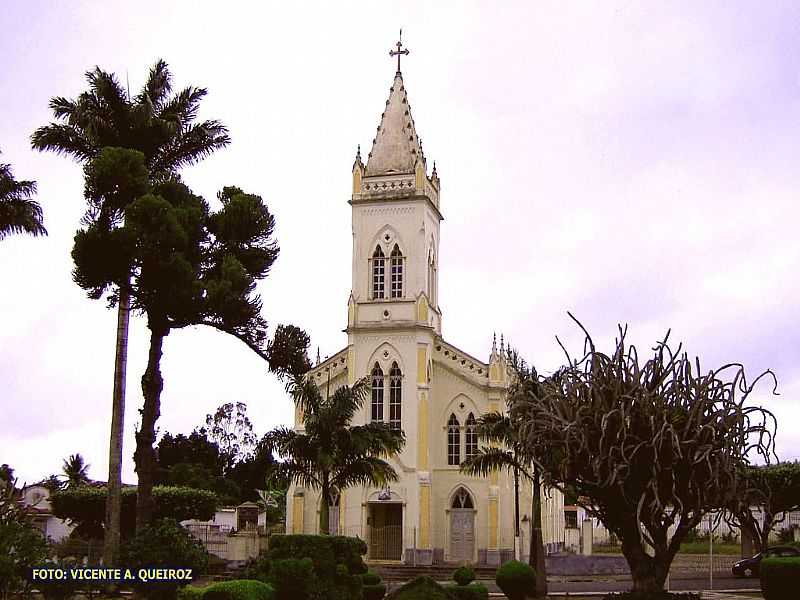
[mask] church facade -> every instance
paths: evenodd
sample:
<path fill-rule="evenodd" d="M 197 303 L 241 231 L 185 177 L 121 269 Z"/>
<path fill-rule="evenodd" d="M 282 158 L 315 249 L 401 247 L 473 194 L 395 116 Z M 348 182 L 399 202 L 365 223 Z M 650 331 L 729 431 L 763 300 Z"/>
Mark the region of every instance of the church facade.
<path fill-rule="evenodd" d="M 365 377 L 371 381 L 371 395 L 353 424 L 382 421 L 406 433 L 406 445 L 401 454 L 389 460 L 400 478 L 385 489 L 353 488 L 341 491 L 331 508 L 331 533 L 362 537 L 367 543 L 369 560 L 401 561 L 409 564 L 458 563 L 497 564 L 514 557 L 514 479 L 504 472 L 478 478 L 460 473 L 459 464 L 479 447 L 474 421 L 482 414 L 492 411 L 504 412 L 509 376 L 503 353 L 494 342 L 487 361 L 471 356 L 442 338 L 442 312 L 438 300 L 438 265 L 443 214 L 440 198 L 441 183 L 434 163 L 430 171 L 415 128 L 399 63 L 373 144 L 364 164 L 359 150 L 352 169 L 352 286 L 347 311 L 347 346 L 312 369 L 307 376 L 331 390 Z M 287 533 L 318 533 L 320 492 L 291 485 L 287 497 Z M 559 492 L 546 493 L 543 504 L 543 536 L 551 549 L 563 543 L 563 498 Z M 520 557 L 527 555 L 531 507 L 531 485 L 521 485 L 520 502 L 521 532 Z M 302 431 L 302 414 L 297 410 L 294 427 Z"/>

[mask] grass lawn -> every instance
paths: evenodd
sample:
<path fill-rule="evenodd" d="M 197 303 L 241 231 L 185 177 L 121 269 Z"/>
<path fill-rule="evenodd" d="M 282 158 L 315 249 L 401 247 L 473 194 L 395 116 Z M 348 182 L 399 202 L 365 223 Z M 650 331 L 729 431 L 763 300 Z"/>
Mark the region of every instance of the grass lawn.
<path fill-rule="evenodd" d="M 708 541 L 702 541 L 698 542 L 686 542 L 682 544 L 679 553 L 684 554 L 702 554 L 707 555 L 709 552 L 709 545 Z M 720 543 L 715 543 L 713 547 L 713 553 L 723 555 L 739 555 L 742 547 L 738 544 Z M 616 553 L 621 554 L 621 547 L 618 545 L 614 546 L 596 545 L 592 548 L 595 553 Z"/>

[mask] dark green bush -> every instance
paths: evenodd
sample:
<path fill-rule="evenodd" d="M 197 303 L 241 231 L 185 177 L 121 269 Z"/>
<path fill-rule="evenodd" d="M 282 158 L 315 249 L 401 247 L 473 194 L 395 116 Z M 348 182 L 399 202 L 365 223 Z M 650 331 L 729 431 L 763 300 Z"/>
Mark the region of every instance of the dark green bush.
<path fill-rule="evenodd" d="M 377 585 L 381 583 L 382 579 L 380 575 L 369 569 L 366 573 L 362 574 L 362 583 L 365 585 Z"/>
<path fill-rule="evenodd" d="M 187 586 L 181 589 L 178 594 L 178 600 L 274 600 L 276 594 L 271 586 L 260 581 L 241 579 L 215 583 L 203 588 L 191 586 Z"/>
<path fill-rule="evenodd" d="M 38 582 L 35 584 L 41 593 L 45 600 L 67 600 L 75 595 L 82 586 L 82 582 L 68 578 L 63 580 L 56 580 L 45 582 Z M 42 563 L 45 568 L 58 568 L 68 570 L 76 566 L 75 561 L 67 560 L 61 561 L 49 561 Z"/>
<path fill-rule="evenodd" d="M 431 577 L 421 576 L 404 585 L 400 588 L 387 596 L 385 600 L 451 600 L 451 597 L 443 587 L 436 582 Z"/>
<path fill-rule="evenodd" d="M 503 593 L 507 596 L 509 600 L 524 600 L 531 592 L 534 588 L 535 584 L 535 570 L 527 564 L 516 560 L 512 560 L 505 563 L 496 571 L 496 583 Z"/>
<path fill-rule="evenodd" d="M 478 583 L 471 583 L 467 585 L 456 585 L 444 586 L 449 596 L 454 600 L 488 600 L 488 596 L 489 592 L 487 587 Z"/>
<path fill-rule="evenodd" d="M 348 600 L 361 598 L 362 583 L 360 575 L 367 572 L 362 556 L 367 550 L 366 544 L 361 539 L 339 536 L 297 535 L 276 535 L 271 538 L 269 550 L 247 568 L 248 576 L 264 581 L 273 581 L 274 563 L 279 560 L 309 558 L 313 564 L 314 586 L 311 597 L 335 600 Z M 276 593 L 280 594 L 280 590 L 276 584 Z"/>
<path fill-rule="evenodd" d="M 386 590 L 387 588 L 385 584 L 381 583 L 377 584 L 364 584 L 362 588 L 362 594 L 363 600 L 382 600 L 386 594 Z"/>
<path fill-rule="evenodd" d="M 311 558 L 300 558 L 278 559 L 272 560 L 270 566 L 269 579 L 276 592 L 275 596 L 276 600 L 308 600 L 312 598 L 319 586 L 314 573 L 314 566 Z"/>
<path fill-rule="evenodd" d="M 763 559 L 759 567 L 761 587 L 765 600 L 791 600 L 797 597 L 798 582 L 800 582 L 800 557 L 777 557 Z"/>
<path fill-rule="evenodd" d="M 453 580 L 460 586 L 465 586 L 469 584 L 474 581 L 476 576 L 473 568 L 469 566 L 462 566 L 455 570 L 452 576 Z"/>
<path fill-rule="evenodd" d="M 208 555 L 202 544 L 191 536 L 187 530 L 171 519 L 161 519 L 154 522 L 137 533 L 135 537 L 122 546 L 121 563 L 133 570 L 141 568 L 157 568 L 162 567 L 191 568 L 195 574 L 203 572 L 207 566 Z M 148 600 L 174 600 L 177 596 L 178 588 L 184 586 L 186 582 L 179 583 L 165 582 L 137 582 L 133 587 Z"/>

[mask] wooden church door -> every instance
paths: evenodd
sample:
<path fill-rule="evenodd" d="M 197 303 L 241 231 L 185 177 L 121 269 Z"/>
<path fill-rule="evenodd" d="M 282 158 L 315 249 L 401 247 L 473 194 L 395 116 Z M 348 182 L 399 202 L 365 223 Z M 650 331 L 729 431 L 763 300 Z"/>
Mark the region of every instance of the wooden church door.
<path fill-rule="evenodd" d="M 464 488 L 460 488 L 453 497 L 450 513 L 450 560 L 454 562 L 471 562 L 474 558 L 474 531 L 475 511 L 471 496 Z"/>

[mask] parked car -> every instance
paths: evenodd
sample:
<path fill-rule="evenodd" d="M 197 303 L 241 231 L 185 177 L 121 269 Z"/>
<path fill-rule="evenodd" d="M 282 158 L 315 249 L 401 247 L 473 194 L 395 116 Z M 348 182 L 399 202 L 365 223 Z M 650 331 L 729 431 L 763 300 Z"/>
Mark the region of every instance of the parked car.
<path fill-rule="evenodd" d="M 788 546 L 778 546 L 772 547 L 749 558 L 738 561 L 732 567 L 732 572 L 735 577 L 744 577 L 748 576 L 755 577 L 759 577 L 759 570 L 760 562 L 766 557 L 773 557 L 800 556 L 800 550 L 796 548 Z"/>

